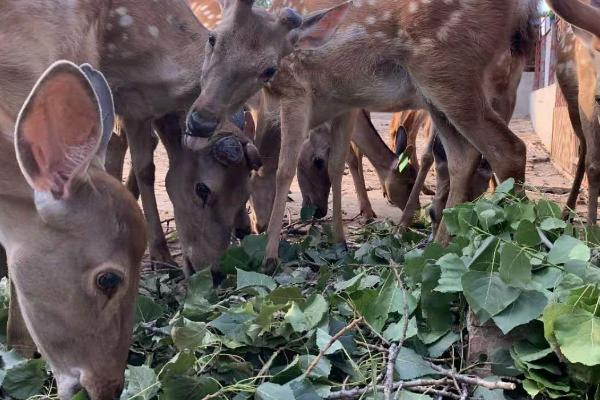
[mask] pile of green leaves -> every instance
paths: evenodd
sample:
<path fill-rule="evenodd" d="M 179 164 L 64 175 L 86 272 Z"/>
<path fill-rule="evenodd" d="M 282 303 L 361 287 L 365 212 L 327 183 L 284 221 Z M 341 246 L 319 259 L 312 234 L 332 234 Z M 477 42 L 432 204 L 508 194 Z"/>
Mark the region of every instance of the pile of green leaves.
<path fill-rule="evenodd" d="M 195 275 L 183 289 L 178 273 L 147 273 L 143 279 L 136 309 L 136 323 L 122 399 L 262 399 L 311 400 L 332 398 L 339 391 L 365 387 L 380 382 L 386 370 L 390 343 L 402 344 L 394 368 L 394 381 L 441 377 L 429 364 L 431 360 L 467 374 L 473 368 L 489 367 L 489 378 L 514 377 L 520 388 L 512 393 L 471 387 L 470 398 L 489 400 L 516 398 L 600 398 L 600 310 L 598 254 L 600 231 L 562 221 L 559 206 L 544 199 L 533 203 L 515 197 L 512 182 L 506 182 L 492 196 L 448 210 L 444 216 L 453 239 L 447 247 L 427 243 L 428 232 L 411 231 L 399 233 L 391 223 L 377 222 L 351 234 L 351 250 L 333 243 L 328 226 L 314 226 L 299 242 L 282 242 L 280 249 L 281 267 L 272 277 L 259 273 L 266 242 L 265 236 L 250 236 L 223 254 L 220 269 L 229 275 L 218 289 L 213 288 L 209 271 Z M 55 388 L 42 360 L 22 360 L 10 352 L 3 352 L 0 380 L 4 394 L 20 400 L 39 393 L 55 399 Z M 469 321 L 474 319 L 495 329 L 510 344 L 480 359 L 467 357 Z M 409 400 L 438 398 L 407 387 L 395 399 Z M 382 392 L 370 391 L 362 399 L 383 399 Z M 355 328 L 344 329 L 354 321 Z"/>

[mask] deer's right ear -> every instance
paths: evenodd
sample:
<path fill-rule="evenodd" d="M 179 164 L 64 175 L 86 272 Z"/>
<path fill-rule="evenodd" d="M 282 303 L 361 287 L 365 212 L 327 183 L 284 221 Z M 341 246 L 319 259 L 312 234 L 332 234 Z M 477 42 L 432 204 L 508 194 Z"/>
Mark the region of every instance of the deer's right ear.
<path fill-rule="evenodd" d="M 326 43 L 333 35 L 336 31 L 339 25 L 343 20 L 353 1 L 348 1 L 331 8 L 315 12 L 305 17 L 300 26 L 290 31 L 289 36 L 291 41 L 297 49 L 310 49 L 319 47 Z"/>
<path fill-rule="evenodd" d="M 17 121 L 15 137 L 15 146 L 20 168 L 31 187 L 38 193 L 51 195 L 56 201 L 68 198 L 75 178 L 84 176 L 91 161 L 95 155 L 101 141 L 102 125 L 99 104 L 91 84 L 79 67 L 67 61 L 59 61 L 49 67 L 36 84 L 21 110 Z"/>
<path fill-rule="evenodd" d="M 408 135 L 406 130 L 404 126 L 400 126 L 396 131 L 394 146 L 394 151 L 397 156 L 399 156 L 403 153 L 404 153 L 407 148 L 408 142 Z"/>

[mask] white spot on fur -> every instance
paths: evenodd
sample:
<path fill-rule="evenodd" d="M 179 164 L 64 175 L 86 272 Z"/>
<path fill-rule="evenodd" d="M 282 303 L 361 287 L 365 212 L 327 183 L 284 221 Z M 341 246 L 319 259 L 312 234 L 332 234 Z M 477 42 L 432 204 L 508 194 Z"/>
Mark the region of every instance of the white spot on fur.
<path fill-rule="evenodd" d="M 411 1 L 408 6 L 408 11 L 412 14 L 416 13 L 418 11 L 419 5 L 416 1 Z"/>
<path fill-rule="evenodd" d="M 158 28 L 155 26 L 149 26 L 148 29 L 149 34 L 154 38 L 158 38 L 160 33 Z"/>
<path fill-rule="evenodd" d="M 365 20 L 368 25 L 373 25 L 375 24 L 377 20 L 375 16 L 371 15 L 368 15 Z"/>

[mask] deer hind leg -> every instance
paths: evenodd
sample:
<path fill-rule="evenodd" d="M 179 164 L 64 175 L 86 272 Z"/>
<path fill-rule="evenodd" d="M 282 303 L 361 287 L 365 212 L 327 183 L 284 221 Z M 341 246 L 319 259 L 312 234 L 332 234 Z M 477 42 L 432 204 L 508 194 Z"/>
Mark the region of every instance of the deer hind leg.
<path fill-rule="evenodd" d="M 333 208 L 333 238 L 338 243 L 345 243 L 345 237 L 343 225 L 342 204 L 342 182 L 343 174 L 356 119 L 357 112 L 354 110 L 335 118 L 332 122 L 331 133 L 332 137 L 330 150 L 328 170 L 332 186 Z M 364 185 L 364 177 L 362 179 Z"/>
<path fill-rule="evenodd" d="M 374 219 L 376 216 L 369 199 L 364 176 L 363 161 L 363 155 L 359 148 L 352 142 L 348 155 L 347 162 L 353 181 L 360 207 L 360 215 L 368 221 Z"/>
<path fill-rule="evenodd" d="M 276 176 L 276 186 L 275 195 L 267 232 L 268 237 L 263 268 L 264 273 L 272 273 L 278 265 L 278 253 L 280 236 L 288 193 L 295 174 L 302 145 L 308 134 L 309 104 L 302 102 L 281 102 L 281 142 L 278 166 Z"/>
<path fill-rule="evenodd" d="M 155 167 L 153 159 L 154 148 L 156 147 L 156 139 L 152 133 L 151 121 L 141 121 L 126 119 L 124 125 L 130 147 L 132 162 L 132 166 L 141 195 L 143 210 L 149 227 L 150 237 L 150 248 L 149 248 L 151 259 L 165 263 L 175 264 L 170 254 L 165 236 L 162 228 L 154 190 L 155 174 Z"/>
<path fill-rule="evenodd" d="M 596 143 L 600 140 L 600 126 L 598 125 L 598 121 L 590 121 L 586 130 L 584 130 L 588 136 L 587 144 L 586 165 L 589 187 L 588 216 L 587 220 L 588 224 L 593 225 L 597 224 L 598 206 L 598 197 L 600 194 L 600 143 Z"/>
<path fill-rule="evenodd" d="M 113 132 L 113 133 L 109 141 L 105 164 L 106 171 L 112 176 L 118 180 L 122 182 L 124 161 L 128 145 L 125 132 Z"/>

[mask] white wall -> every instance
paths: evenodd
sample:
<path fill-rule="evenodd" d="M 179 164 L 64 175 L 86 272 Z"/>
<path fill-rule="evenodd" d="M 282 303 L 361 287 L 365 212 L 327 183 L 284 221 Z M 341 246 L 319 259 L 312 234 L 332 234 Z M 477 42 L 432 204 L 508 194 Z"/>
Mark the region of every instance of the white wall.
<path fill-rule="evenodd" d="M 513 116 L 522 118 L 530 116 L 530 97 L 533 89 L 534 77 L 534 72 L 524 72 L 518 89 L 515 110 Z"/>
<path fill-rule="evenodd" d="M 556 95 L 557 85 L 554 84 L 547 87 L 534 91 L 531 95 L 530 107 L 531 111 L 531 118 L 534 129 L 537 135 L 539 136 L 547 151 L 550 152 L 552 144 L 553 123 L 554 109 L 556 101 Z"/>

